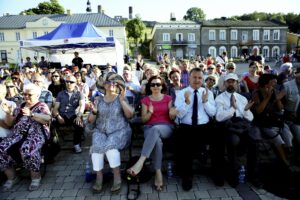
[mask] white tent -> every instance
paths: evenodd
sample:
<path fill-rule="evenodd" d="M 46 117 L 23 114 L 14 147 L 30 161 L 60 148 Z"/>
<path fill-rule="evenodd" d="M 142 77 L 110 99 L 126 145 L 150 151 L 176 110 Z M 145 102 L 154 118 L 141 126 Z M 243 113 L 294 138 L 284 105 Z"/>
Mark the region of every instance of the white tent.
<path fill-rule="evenodd" d="M 68 64 L 66 65 L 71 65 L 72 60 L 74 57 L 74 53 L 75 51 L 79 52 L 79 56 L 83 58 L 85 64 L 100 65 L 105 65 L 109 63 L 114 66 L 117 66 L 118 73 L 122 73 L 124 64 L 123 59 L 124 54 L 122 45 L 115 38 L 111 37 L 104 36 L 97 28 L 88 22 L 82 23 L 63 23 L 58 27 L 51 32 L 47 34 L 37 38 L 28 40 L 20 40 L 20 48 L 34 51 L 46 53 L 50 62 L 60 62 L 62 66 Z"/>

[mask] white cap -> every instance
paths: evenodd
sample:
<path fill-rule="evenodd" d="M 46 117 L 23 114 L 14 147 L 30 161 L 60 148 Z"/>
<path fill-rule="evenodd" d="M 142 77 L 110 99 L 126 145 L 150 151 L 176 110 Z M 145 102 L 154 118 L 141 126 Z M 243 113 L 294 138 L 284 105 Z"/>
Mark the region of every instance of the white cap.
<path fill-rule="evenodd" d="M 237 74 L 234 73 L 230 73 L 225 76 L 225 81 L 230 80 L 228 79 L 238 80 L 238 78 Z"/>

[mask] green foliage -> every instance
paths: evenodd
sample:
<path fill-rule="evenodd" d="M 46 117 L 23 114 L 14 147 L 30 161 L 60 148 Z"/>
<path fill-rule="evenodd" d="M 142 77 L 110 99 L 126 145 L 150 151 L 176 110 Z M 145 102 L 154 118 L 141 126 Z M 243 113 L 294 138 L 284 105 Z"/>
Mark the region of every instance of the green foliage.
<path fill-rule="evenodd" d="M 289 14 L 279 13 L 272 13 L 256 12 L 252 12 L 254 13 L 244 14 L 240 16 L 233 16 L 229 19 L 242 20 L 242 21 L 247 20 L 262 20 L 260 21 L 267 20 L 271 20 L 286 24 L 289 28 L 289 31 L 297 33 L 300 33 L 300 14 L 288 13 Z"/>
<path fill-rule="evenodd" d="M 188 9 L 185 16 L 184 15 L 184 20 L 189 20 L 193 21 L 198 22 L 202 20 L 205 20 L 206 16 L 206 15 L 202 9 L 201 8 L 193 7 L 189 9 Z"/>
<path fill-rule="evenodd" d="M 63 14 L 64 12 L 64 8 L 59 4 L 58 0 L 50 0 L 50 2 L 43 2 L 39 3 L 37 7 L 35 8 L 31 8 L 23 11 L 19 14 L 24 14 L 24 13 L 28 15 L 41 14 Z"/>
<path fill-rule="evenodd" d="M 138 41 L 138 40 L 142 38 L 144 30 L 146 29 L 146 27 L 142 20 L 138 17 L 137 17 L 133 19 L 128 21 L 126 24 L 126 28 L 127 36 L 128 38 L 132 38 L 134 41 L 136 45 Z"/>

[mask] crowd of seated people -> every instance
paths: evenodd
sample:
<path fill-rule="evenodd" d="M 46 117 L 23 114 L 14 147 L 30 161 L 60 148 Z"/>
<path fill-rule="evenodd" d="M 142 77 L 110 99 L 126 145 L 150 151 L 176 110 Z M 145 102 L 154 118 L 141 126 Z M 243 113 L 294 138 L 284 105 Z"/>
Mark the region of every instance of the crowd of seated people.
<path fill-rule="evenodd" d="M 0 169 L 5 172 L 8 179 L 4 185 L 4 190 L 9 190 L 19 181 L 13 169 L 15 163 L 22 162 L 25 168 L 30 170 L 32 181 L 28 190 L 35 190 L 39 188 L 41 181 L 40 169 L 41 161 L 41 148 L 51 135 L 49 131 L 49 125 L 51 120 L 51 127 L 69 126 L 74 127 L 73 138 L 74 154 L 82 153 L 81 141 L 86 123 L 93 124 L 91 154 L 92 165 L 97 177 L 92 189 L 96 193 L 102 193 L 104 160 L 105 155 L 114 175 L 111 193 L 119 192 L 121 187 L 120 162 L 122 158 L 120 152 L 130 144 L 132 132 L 129 119 L 135 117 L 136 109 L 141 108 L 141 125 L 143 126 L 144 140 L 139 160 L 126 171 L 132 176 L 137 176 L 141 170 L 146 159 L 152 157 L 153 168 L 155 172 L 154 185 L 157 191 L 164 191 L 163 168 L 163 145 L 165 139 L 173 137 L 175 146 L 180 148 L 173 149 L 176 172 L 181 179 L 182 188 L 187 191 L 193 188 L 193 161 L 203 146 L 209 146 L 211 157 L 212 179 L 216 185 L 223 186 L 226 179 L 232 187 L 236 187 L 238 183 L 237 171 L 240 164 L 237 158 L 241 146 L 246 147 L 248 181 L 256 187 L 262 186 L 257 176 L 258 164 L 258 154 L 257 143 L 261 141 L 270 141 L 275 148 L 278 159 L 288 170 L 292 170 L 289 154 L 299 154 L 300 134 L 300 97 L 298 89 L 300 85 L 300 69 L 286 71 L 288 66 L 281 66 L 285 78 L 280 79 L 281 87 L 277 85 L 278 76 L 264 69 L 259 57 L 252 57 L 248 71 L 239 77 L 235 72 L 238 65 L 232 62 L 216 63 L 210 58 L 190 61 L 182 59 L 171 63 L 167 57 L 155 66 L 151 66 L 139 56 L 136 65 L 136 69 L 126 65 L 121 76 L 109 68 L 104 73 L 96 66 L 41 70 L 33 65 L 25 66 L 24 70 L 10 73 L 0 84 Z M 231 127 L 233 121 L 248 127 L 242 131 L 236 131 Z M 11 155 L 10 146 L 17 147 L 17 155 Z M 85 111 L 89 111 L 87 123 L 82 119 Z M 225 171 L 226 158 L 229 162 L 229 172 Z M 34 146 L 31 141 L 34 136 L 39 140 Z M 264 119 L 272 117 L 278 123 L 274 123 Z M 33 153 L 27 151 L 27 145 L 31 145 Z M 33 132 L 33 128 L 39 131 Z"/>

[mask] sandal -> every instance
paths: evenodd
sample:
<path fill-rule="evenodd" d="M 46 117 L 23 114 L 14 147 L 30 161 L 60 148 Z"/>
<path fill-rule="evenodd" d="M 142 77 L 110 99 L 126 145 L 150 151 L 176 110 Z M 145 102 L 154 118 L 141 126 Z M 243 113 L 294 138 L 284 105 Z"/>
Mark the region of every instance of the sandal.
<path fill-rule="evenodd" d="M 19 178 L 17 177 L 13 178 L 15 179 L 11 179 L 7 180 L 3 186 L 3 191 L 9 191 L 13 186 L 19 182 Z"/>
<path fill-rule="evenodd" d="M 41 178 L 37 179 L 32 179 L 31 183 L 28 189 L 29 191 L 33 191 L 37 190 L 40 186 Z"/>
<path fill-rule="evenodd" d="M 129 170 L 128 168 L 126 172 L 133 177 L 137 176 L 137 174 L 130 168 Z"/>
<path fill-rule="evenodd" d="M 120 191 L 122 182 L 117 183 L 115 185 L 115 182 L 111 188 L 111 193 L 118 193 Z"/>
<path fill-rule="evenodd" d="M 153 186 L 156 191 L 159 192 L 163 191 L 163 185 L 156 185 L 154 184 Z"/>
<path fill-rule="evenodd" d="M 101 193 L 102 189 L 102 183 L 96 181 L 92 188 L 94 194 L 95 193 Z"/>

